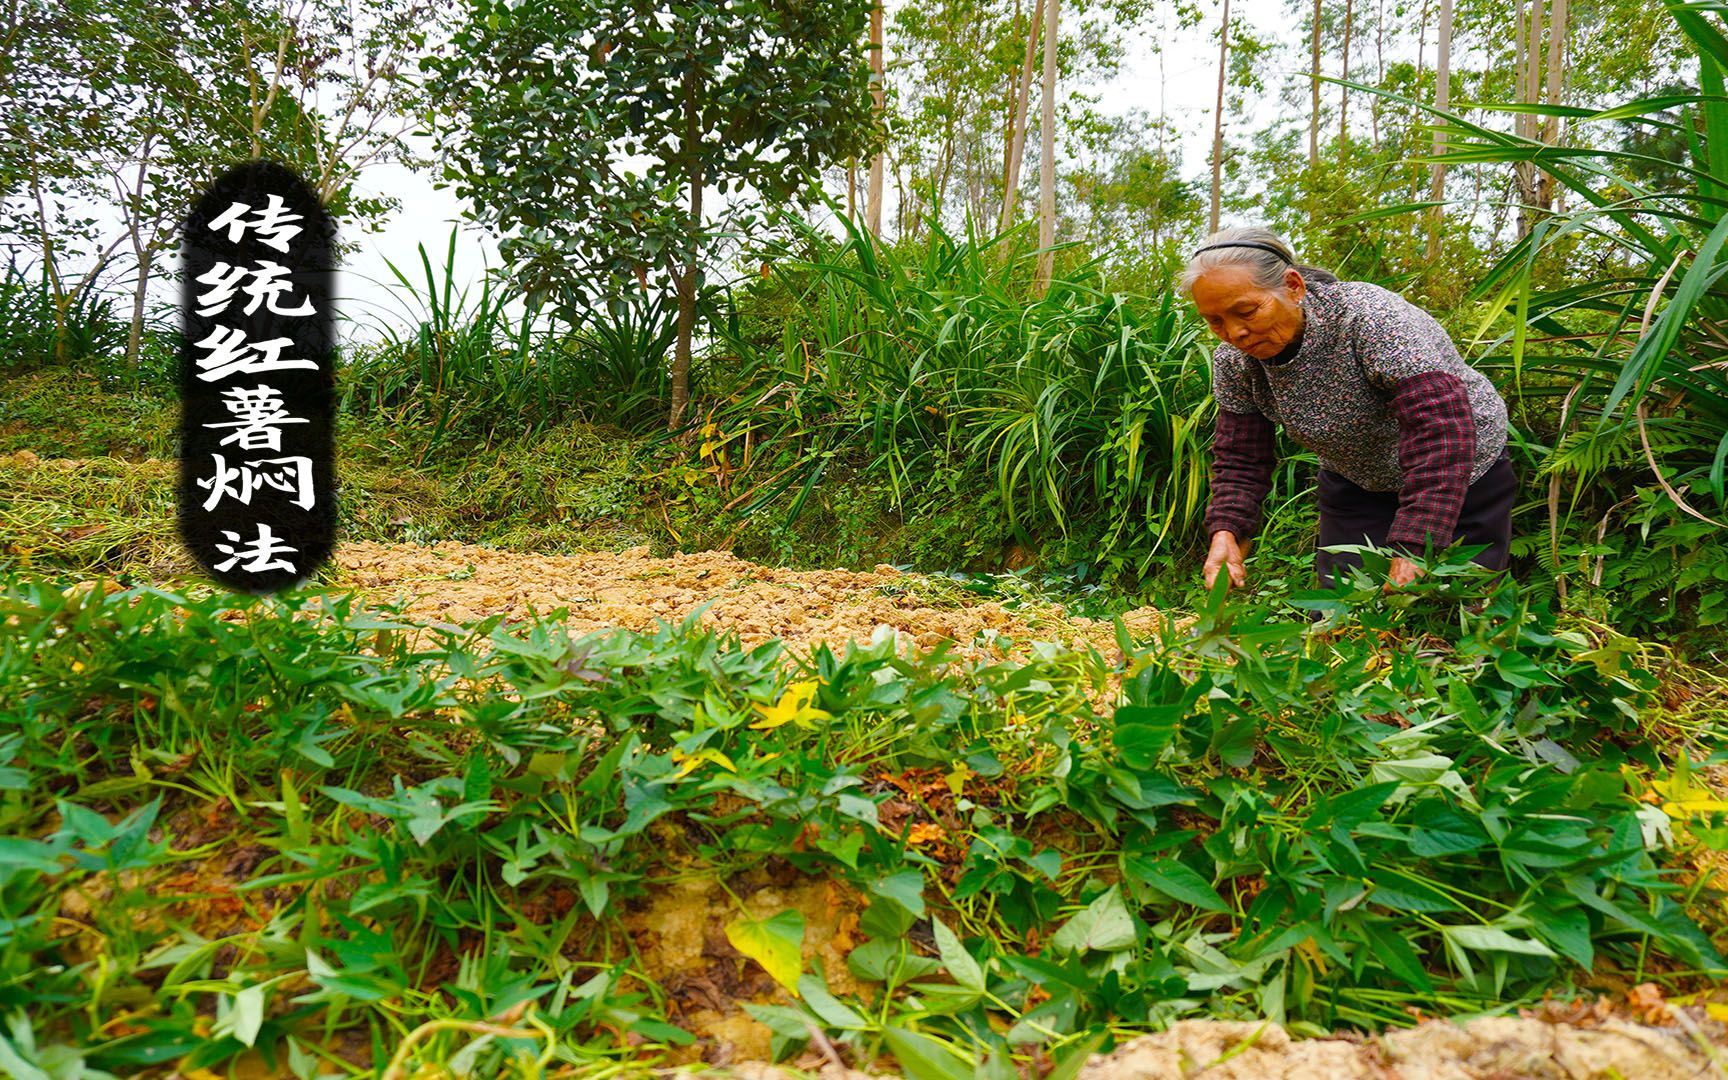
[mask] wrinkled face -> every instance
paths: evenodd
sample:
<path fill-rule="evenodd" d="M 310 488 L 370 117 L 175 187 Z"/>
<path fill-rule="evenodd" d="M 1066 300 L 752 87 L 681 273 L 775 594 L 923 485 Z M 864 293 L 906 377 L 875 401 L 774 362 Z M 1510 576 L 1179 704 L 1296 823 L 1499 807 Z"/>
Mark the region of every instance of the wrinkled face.
<path fill-rule="evenodd" d="M 1304 322 L 1300 303 L 1306 287 L 1299 272 L 1293 268 L 1287 269 L 1283 286 L 1269 290 L 1254 284 L 1251 270 L 1244 266 L 1222 266 L 1201 274 L 1193 283 L 1192 298 L 1199 313 L 1216 336 L 1258 359 L 1268 359 L 1278 354 L 1293 338 Z"/>

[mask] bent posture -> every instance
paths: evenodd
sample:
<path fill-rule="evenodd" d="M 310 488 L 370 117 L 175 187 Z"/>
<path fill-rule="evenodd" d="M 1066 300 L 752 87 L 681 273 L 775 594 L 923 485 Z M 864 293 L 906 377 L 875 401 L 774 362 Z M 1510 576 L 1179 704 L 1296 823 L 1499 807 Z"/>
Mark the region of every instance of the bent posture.
<path fill-rule="evenodd" d="M 1506 449 L 1506 405 L 1489 381 L 1463 361 L 1449 336 L 1431 315 L 1402 297 L 1368 281 L 1341 281 L 1324 270 L 1296 265 L 1289 247 L 1270 229 L 1238 227 L 1216 232 L 1192 257 L 1180 283 L 1220 342 L 1213 356 L 1213 387 L 1217 410 L 1211 497 L 1204 521 L 1212 542 L 1202 575 L 1209 589 L 1222 569 L 1233 586 L 1244 586 L 1243 545 L 1257 533 L 1275 462 L 1274 423 L 1317 456 L 1320 547 L 1367 543 L 1395 550 L 1387 588 L 1405 585 L 1419 572 L 1408 556 L 1462 542 L 1489 545 L 1474 561 L 1496 571 L 1506 567 L 1517 480 Z M 1330 587 L 1340 567 L 1361 564 L 1357 556 L 1318 550 L 1315 567 L 1321 587 Z"/>

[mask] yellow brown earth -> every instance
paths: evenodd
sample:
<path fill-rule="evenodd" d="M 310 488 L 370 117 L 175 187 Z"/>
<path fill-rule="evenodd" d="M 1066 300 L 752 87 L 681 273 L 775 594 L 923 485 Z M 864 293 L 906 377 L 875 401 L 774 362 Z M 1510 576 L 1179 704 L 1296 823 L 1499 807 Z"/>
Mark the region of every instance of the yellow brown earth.
<path fill-rule="evenodd" d="M 501 613 L 507 622 L 564 607 L 571 612 L 564 623 L 574 634 L 613 626 L 647 631 L 659 620 L 678 622 L 706 603 L 701 623 L 737 633 L 747 646 L 779 637 L 794 654 L 806 654 L 818 642 L 868 641 L 884 625 L 900 635 L 904 643 L 928 649 L 947 639 L 958 656 L 983 658 L 1009 654 L 1037 639 L 1108 654 L 1117 646 L 1112 622 L 1069 616 L 1058 603 L 1030 604 L 1010 609 L 998 601 L 940 602 L 931 597 L 931 580 L 884 565 L 870 571 L 836 570 L 804 571 L 761 566 L 722 552 L 701 552 L 654 559 L 643 546 L 625 551 L 553 555 L 522 554 L 455 542 L 430 545 L 353 542 L 338 546 L 331 560 L 340 573 L 333 581 L 373 601 L 406 601 L 405 614 L 414 619 L 459 624 Z M 1125 613 L 1122 619 L 1137 640 L 1149 638 L 1159 629 L 1160 613 L 1149 606 Z"/>

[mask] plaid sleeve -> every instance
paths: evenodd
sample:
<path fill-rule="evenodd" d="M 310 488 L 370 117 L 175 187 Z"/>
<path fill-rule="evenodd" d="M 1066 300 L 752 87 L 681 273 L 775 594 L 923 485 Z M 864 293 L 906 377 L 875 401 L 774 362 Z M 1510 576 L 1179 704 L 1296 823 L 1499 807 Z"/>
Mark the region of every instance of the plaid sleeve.
<path fill-rule="evenodd" d="M 1431 537 L 1435 551 L 1451 544 L 1473 469 L 1476 445 L 1475 423 L 1465 386 L 1457 376 L 1443 371 L 1429 371 L 1399 379 L 1390 403 L 1399 423 L 1399 462 L 1403 477 L 1399 506 L 1387 534 L 1387 544 L 1420 555 Z"/>
<path fill-rule="evenodd" d="M 1239 542 L 1251 539 L 1261 526 L 1261 506 L 1270 486 L 1276 455 L 1273 423 L 1259 412 L 1234 412 L 1221 408 L 1217 412 L 1214 439 L 1210 499 L 1203 524 L 1208 536 L 1220 530 L 1231 531 Z"/>

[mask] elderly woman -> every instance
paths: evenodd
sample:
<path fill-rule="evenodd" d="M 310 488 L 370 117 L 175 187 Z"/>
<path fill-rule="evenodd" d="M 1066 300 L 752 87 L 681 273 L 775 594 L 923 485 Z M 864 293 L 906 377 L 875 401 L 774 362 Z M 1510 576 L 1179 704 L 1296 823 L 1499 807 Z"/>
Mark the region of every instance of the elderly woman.
<path fill-rule="evenodd" d="M 1330 545 L 1371 544 L 1395 551 L 1385 588 L 1406 585 L 1419 573 L 1410 557 L 1454 543 L 1489 545 L 1474 561 L 1497 571 L 1506 567 L 1517 481 L 1506 448 L 1506 405 L 1489 381 L 1463 361 L 1445 330 L 1429 314 L 1391 291 L 1365 281 L 1341 281 L 1326 271 L 1295 264 L 1291 249 L 1273 232 L 1260 228 L 1231 228 L 1216 233 L 1192 256 L 1180 283 L 1221 343 L 1214 352 L 1213 385 L 1217 411 L 1211 497 L 1204 521 L 1212 541 L 1202 577 L 1210 589 L 1222 567 L 1231 585 L 1244 586 L 1243 547 L 1261 526 L 1261 508 L 1275 464 L 1274 423 L 1318 457 L 1319 532 L 1316 570 L 1321 587 L 1332 587 L 1334 569 L 1361 564 L 1356 555 L 1324 551 Z"/>

